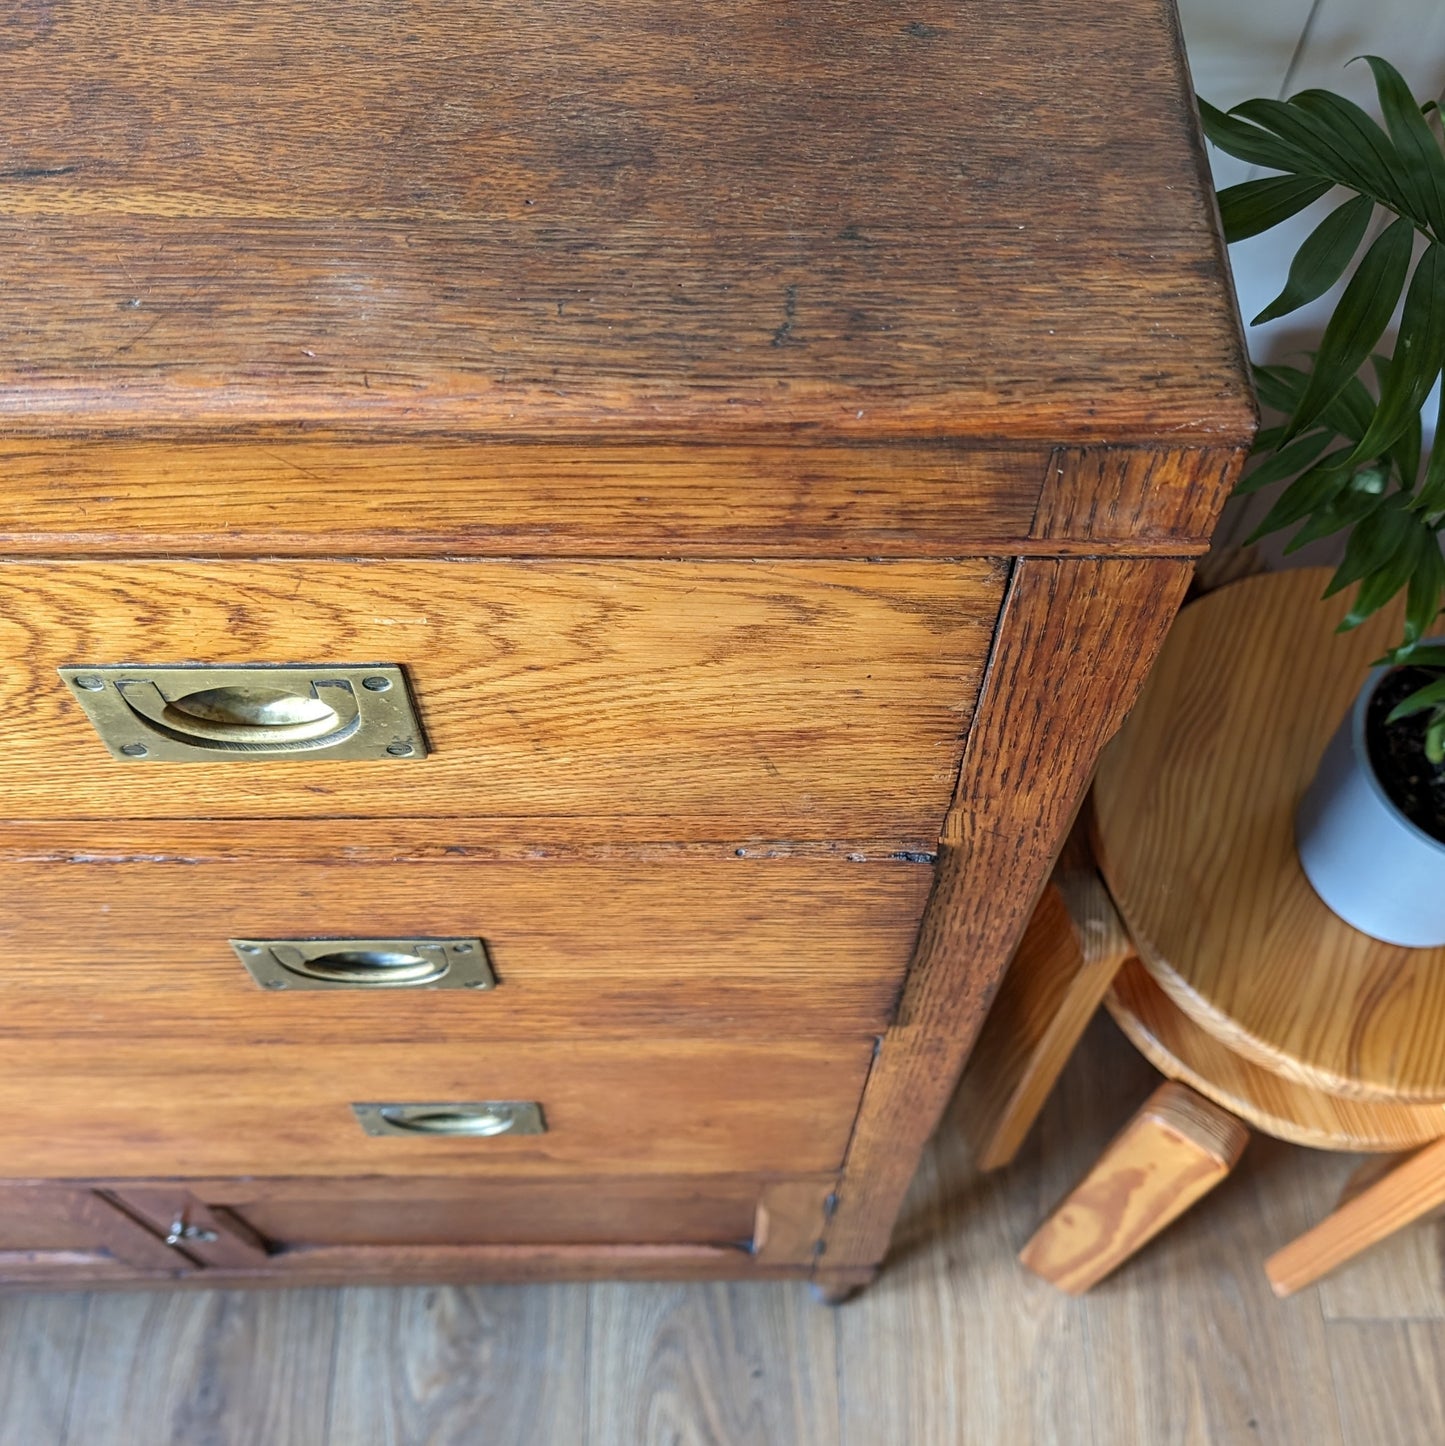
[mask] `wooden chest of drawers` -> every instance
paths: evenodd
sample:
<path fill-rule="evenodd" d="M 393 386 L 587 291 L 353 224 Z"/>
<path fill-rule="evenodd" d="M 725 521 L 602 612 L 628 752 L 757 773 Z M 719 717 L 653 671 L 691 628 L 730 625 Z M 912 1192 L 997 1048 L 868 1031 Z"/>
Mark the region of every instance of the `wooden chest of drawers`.
<path fill-rule="evenodd" d="M 374 1280 L 620 1275 L 783 1275 L 841 1293 L 876 1271 L 912 1172 L 1092 767 L 1147 671 L 1254 429 L 1253 407 L 1166 0 L 941 5 L 698 3 L 255 6 L 19 0 L 0 17 L 0 938 L 0 1282 Z"/>

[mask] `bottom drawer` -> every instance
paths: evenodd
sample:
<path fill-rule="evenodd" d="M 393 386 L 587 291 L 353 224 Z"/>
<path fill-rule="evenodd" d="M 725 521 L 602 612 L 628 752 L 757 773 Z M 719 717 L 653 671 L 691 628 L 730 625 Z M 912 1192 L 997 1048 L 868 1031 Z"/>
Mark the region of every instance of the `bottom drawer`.
<path fill-rule="evenodd" d="M 492 1278 L 802 1276 L 811 1271 L 837 1180 L 830 1174 L 775 1177 L 725 1175 L 468 1180 L 447 1177 L 134 1180 L 71 1182 L 0 1181 L 0 1286 L 66 1287 L 118 1282 L 152 1285 L 482 1280 Z"/>
<path fill-rule="evenodd" d="M 8 1177 L 259 1175 L 501 1175 L 809 1172 L 835 1170 L 841 1162 L 873 1051 L 871 1037 L 755 1044 L 705 1040 L 646 1042 L 457 1043 L 378 1046 L 266 1044 L 220 1049 L 196 1040 L 94 1045 L 71 1040 L 9 1042 L 0 1061 L 0 1160 Z M 545 1127 L 542 1133 L 465 1137 L 419 1134 L 373 1136 L 363 1131 L 353 1104 L 536 1101 Z"/>
<path fill-rule="evenodd" d="M 780 1250 L 783 1235 L 819 1231 L 835 1174 L 777 1179 L 732 1175 L 561 1178 L 544 1182 L 517 1179 L 471 1180 L 427 1176 L 404 1179 L 256 1179 L 114 1184 L 108 1192 L 136 1217 L 163 1227 L 180 1215 L 190 1220 L 196 1202 L 239 1222 L 275 1251 L 331 1246 L 364 1247 L 528 1245 L 564 1246 L 690 1244 Z"/>

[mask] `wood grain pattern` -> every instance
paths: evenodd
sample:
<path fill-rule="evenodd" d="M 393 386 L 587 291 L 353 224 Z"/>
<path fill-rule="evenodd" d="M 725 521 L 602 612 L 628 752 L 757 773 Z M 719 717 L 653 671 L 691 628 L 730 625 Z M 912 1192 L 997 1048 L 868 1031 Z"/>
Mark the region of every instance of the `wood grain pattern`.
<path fill-rule="evenodd" d="M 835 1200 L 836 1176 L 820 1181 L 807 1179 L 772 1182 L 761 1191 L 756 1212 L 752 1248 L 755 1257 L 764 1262 L 787 1262 L 812 1265 L 822 1238 L 824 1225 Z"/>
<path fill-rule="evenodd" d="M 0 437 L 0 473 L 6 478 L 6 506 L 0 518 L 0 549 L 7 554 L 240 555 L 385 555 L 634 557 L 658 554 L 725 558 L 743 556 L 921 557 L 1011 551 L 1026 543 L 1049 458 L 1044 449 L 967 449 L 958 445 L 712 447 L 626 443 L 576 447 L 450 440 L 100 441 L 8 441 Z"/>
<path fill-rule="evenodd" d="M 1021 1264 L 1070 1295 L 1083 1293 L 1121 1265 L 1223 1179 L 1235 1165 L 1248 1140 L 1248 1130 L 1225 1111 L 1175 1081 L 1160 1086 L 1090 1170 L 1037 1231 L 1020 1254 Z"/>
<path fill-rule="evenodd" d="M 267 1242 L 245 1222 L 226 1208 L 210 1205 L 187 1188 L 174 1185 L 148 1188 L 124 1184 L 119 1188 L 106 1191 L 104 1197 L 166 1240 L 178 1225 L 182 1231 L 191 1231 L 177 1247 L 200 1267 L 264 1268 L 268 1253 Z"/>
<path fill-rule="evenodd" d="M 1138 961 L 1130 961 L 1118 972 L 1105 1003 L 1116 1022 L 1141 1052 L 1164 1074 L 1184 1081 L 1257 1128 L 1282 1139 L 1324 1150 L 1399 1151 L 1445 1135 L 1445 1105 L 1336 1096 L 1269 1070 L 1236 1052 L 1181 1010 Z"/>
<path fill-rule="evenodd" d="M 292 820 L 259 836 L 248 820 L 109 820 L 103 821 L 5 820 L 0 826 L 0 864 L 258 864 L 262 856 L 278 864 L 481 864 L 552 863 L 591 866 L 623 863 L 714 864 L 728 859 L 829 861 L 835 864 L 880 863 L 930 865 L 935 841 L 859 837 L 801 840 L 742 830 L 723 832 L 707 815 L 631 816 L 548 818 L 522 827 L 507 818 L 347 819 L 343 836 L 327 820 Z"/>
<path fill-rule="evenodd" d="M 981 1170 L 998 1169 L 1012 1162 L 1121 964 L 1133 953 L 1132 945 L 1084 845 L 1069 859 L 1069 845 L 1038 902 L 993 1001 L 961 1082 L 958 1118 Z"/>
<path fill-rule="evenodd" d="M 1208 539 L 1245 459 L 1245 450 L 1227 448 L 1129 452 L 1116 448 L 1060 449 L 1052 458 L 1031 532 L 1034 539 L 1049 540 L 1083 537 L 1123 544 L 1136 555 L 1174 539 Z"/>
<path fill-rule="evenodd" d="M 608 856 L 477 859 L 434 838 L 433 857 L 404 864 L 336 857 L 336 824 L 298 824 L 322 858 L 276 857 L 277 826 L 206 824 L 207 841 L 192 855 L 183 836 L 113 838 L 95 824 L 63 863 L 0 860 L 0 948 L 12 962 L 0 975 L 0 1038 L 190 1039 L 200 1032 L 220 1050 L 251 1043 L 550 1040 L 584 1037 L 645 1038 L 725 1032 L 736 1038 L 861 1036 L 891 1019 L 933 873 L 927 861 L 737 857 L 737 846 L 642 857 L 621 845 Z M 326 937 L 482 937 L 499 983 L 494 990 L 262 991 L 242 968 L 227 940 Z M 0 847 L 44 846 L 37 831 L 0 827 Z M 118 848 L 129 861 L 105 862 L 105 850 Z"/>
<path fill-rule="evenodd" d="M 592 1295 L 589 1413 L 597 1446 L 673 1443 L 677 1446 L 835 1446 L 844 1439 L 836 1381 L 836 1314 L 816 1307 L 796 1288 L 760 1313 L 753 1301 L 757 1287 L 728 1284 L 694 1288 L 659 1288 L 643 1293 L 618 1285 L 598 1286 Z"/>
<path fill-rule="evenodd" d="M 339 14 L 300 6 L 16 2 L 1 55 L 0 474 L 15 473 L 0 562 L 0 734 L 13 822 L 95 822 L 109 838 L 27 832 L 0 841 L 12 889 L 37 888 L 40 950 L 1 996 L 0 1155 L 12 1172 L 338 1176 L 647 1180 L 742 1175 L 760 1182 L 749 1240 L 315 1243 L 209 1267 L 213 1282 L 627 1273 L 801 1278 L 816 1252 L 825 1284 L 865 1280 L 1100 746 L 1130 700 L 1256 420 L 1171 7 L 1153 0 L 1064 15 L 1048 0 L 904 16 L 868 3 L 477 1 L 407 11 L 363 0 Z M 415 685 L 432 755 L 418 764 L 128 765 L 109 760 L 54 675 L 60 663 L 340 660 L 400 662 Z M 359 899 L 371 920 L 469 909 L 460 866 L 508 868 L 497 996 L 378 1007 L 212 992 L 208 963 L 187 944 L 167 978 L 138 942 L 168 921 L 186 938 L 239 904 L 295 920 Z M 540 1098 L 550 1133 L 495 1141 L 368 1140 L 346 1114 L 350 1100 Z M 705 1405 L 735 1446 L 763 1419 L 742 1381 L 715 1407 L 665 1366 L 659 1390 L 684 1404 L 644 1424 L 664 1431 Z M 896 1028 L 903 949 L 942 832 L 942 864 Z M 233 820 L 276 849 L 264 866 L 235 841 L 193 842 Z M 571 894 L 575 923 L 522 953 L 558 917 L 537 863 Z M 828 1429 L 826 1412 L 799 1410 L 778 1430 Z M 333 863 L 294 824 L 330 828 Z M 126 940 L 107 992 L 105 935 Z M 146 821 L 175 826 L 147 859 Z M 992 713 L 972 719 L 986 664 Z M 1013 612 L 994 642 L 1014 558 Z M 659 871 L 689 874 L 664 904 Z M 477 1027 L 498 997 L 515 1019 Z M 850 1181 L 817 1194 L 849 1153 Z"/>
<path fill-rule="evenodd" d="M 272 1254 L 264 1268 L 215 1267 L 168 1275 L 140 1272 L 95 1255 L 39 1254 L 22 1261 L 20 1257 L 0 1254 L 0 1293 L 42 1289 L 101 1291 L 147 1289 L 206 1291 L 331 1287 L 535 1283 L 627 1280 L 641 1282 L 744 1280 L 807 1282 L 809 1267 L 793 1264 L 764 1265 L 739 1245 L 682 1244 L 572 1245 L 444 1245 L 343 1245 L 304 1247 Z"/>
<path fill-rule="evenodd" d="M 815 1236 L 832 1175 L 772 1179 L 748 1175 L 594 1176 L 548 1180 L 544 1188 L 528 1177 L 510 1178 L 494 1173 L 482 1178 L 417 1175 L 390 1178 L 263 1178 L 188 1181 L 193 1194 L 245 1222 L 266 1239 L 292 1249 L 311 1246 L 548 1245 L 696 1244 L 749 1248 L 762 1259 L 755 1236 L 759 1205 L 768 1201 L 800 1222 L 810 1214 Z M 782 1231 L 765 1250 L 771 1264 L 794 1258 Z M 125 1197 L 159 1185 L 125 1182 Z M 792 1263 L 810 1262 L 811 1240 Z"/>
<path fill-rule="evenodd" d="M 1322 1221 L 1272 1255 L 1264 1264 L 1275 1293 L 1283 1297 L 1306 1287 L 1377 1242 L 1445 1204 L 1445 1139 L 1436 1139 L 1338 1207 Z"/>
<path fill-rule="evenodd" d="M 944 812 L 999 605 L 1003 570 L 989 561 L 947 563 L 607 564 L 551 563 L 12 563 L 0 565 L 0 728 L 10 785 L 5 807 L 11 817 L 544 816 L 689 813 L 789 836 L 934 832 Z M 419 762 L 121 763 L 111 759 L 54 671 L 58 665 L 134 662 L 396 662 L 406 667 L 433 755 Z"/>
<path fill-rule="evenodd" d="M 218 1292 L 190 1301 L 175 1295 L 151 1295 L 138 1310 L 123 1296 L 94 1298 L 88 1310 L 75 1374 L 88 1388 L 76 1395 L 67 1425 L 69 1442 L 145 1443 L 149 1446 L 194 1446 L 200 1442 L 234 1442 L 238 1446 L 307 1446 L 324 1438 L 328 1391 L 317 1388 L 316 1359 L 330 1360 L 335 1341 L 336 1298 L 319 1290 L 297 1301 L 260 1292 L 248 1298 Z"/>
<path fill-rule="evenodd" d="M 1407 1446 L 1431 1446 L 1445 1417 L 1445 1329 L 1435 1322 L 1397 1322 L 1368 1323 L 1342 1322 L 1331 1325 L 1329 1347 L 1343 1431 L 1350 1446 L 1389 1442 Z"/>
<path fill-rule="evenodd" d="M 1438 1322 L 1445 1321 L 1445 1258 L 1441 1258 L 1445 1235 L 1445 1212 L 1438 1211 L 1380 1242 L 1347 1270 L 1325 1277 L 1313 1293 L 1328 1321 L 1385 1321 L 1410 1319 Z M 1367 1166 L 1378 1167 L 1377 1179 L 1409 1155 L 1365 1155 L 1350 1180 Z M 1329 1200 L 1323 1195 L 1313 1203 L 1316 1211 Z M 1343 1191 L 1336 1205 L 1348 1198 Z"/>
<path fill-rule="evenodd" d="M 57 1263 L 59 1275 L 83 1274 L 86 1268 L 97 1268 L 100 1273 L 134 1277 L 177 1274 L 191 1266 L 189 1258 L 165 1245 L 159 1235 L 119 1208 L 106 1194 L 89 1188 L 33 1183 L 18 1184 L 7 1180 L 0 1184 L 0 1274 L 19 1273 L 42 1280 L 49 1256 L 71 1257 Z"/>
<path fill-rule="evenodd" d="M 48 1294 L 6 1301 L 0 1309 L 0 1398 L 6 1405 L 0 1416 L 0 1446 L 31 1446 L 35 1443 L 64 1443 L 73 1390 L 77 1387 L 77 1366 L 88 1304 Z"/>
<path fill-rule="evenodd" d="M 1261 1139 L 1252 1143 L 1228 1183 L 1106 1283 L 1082 1297 L 1067 1296 L 1019 1267 L 1016 1254 L 1045 1211 L 1076 1183 L 1158 1079 L 1101 1012 L 1047 1103 L 1036 1132 L 1010 1171 L 980 1176 L 950 1114 L 934 1137 L 904 1211 L 897 1249 L 877 1284 L 840 1312 L 840 1383 L 847 1443 L 927 1443 L 936 1446 L 1244 1446 L 1245 1442 L 1342 1446 L 1331 1383 L 1327 1331 L 1312 1296 L 1283 1303 L 1274 1300 L 1259 1264 L 1271 1248 L 1305 1223 L 1323 1195 L 1320 1166 L 1337 1167 L 1338 1159 Z M 1352 1440 L 1347 1446 L 1382 1446 L 1378 1441 Z"/>
<path fill-rule="evenodd" d="M 827 1234 L 826 1266 L 869 1266 L 882 1260 L 917 1157 L 948 1102 L 997 984 L 1068 829 L 1100 749 L 1128 710 L 1188 583 L 1189 566 L 1179 562 L 1124 560 L 1024 560 L 1016 570 L 945 834 L 937 873 L 896 1023 L 883 1038 L 851 1143 L 838 1205 Z"/>
<path fill-rule="evenodd" d="M 1345 596 L 1321 602 L 1328 570 L 1313 569 L 1248 579 L 1202 599 L 1183 612 L 1138 707 L 1101 763 L 1095 787 L 1095 843 L 1101 867 L 1149 971 L 1180 1008 L 1231 1048 L 1288 1077 L 1330 1092 L 1381 1101 L 1445 1102 L 1445 950 L 1413 950 L 1382 944 L 1346 926 L 1318 899 L 1299 866 L 1293 843 L 1294 811 L 1327 743 L 1375 659 L 1398 637 L 1400 608 L 1388 608 L 1357 630 L 1337 637 L 1334 630 L 1349 605 Z"/>
<path fill-rule="evenodd" d="M 655 1 L 500 4 L 487 0 L 418 15 L 401 28 L 381 0 L 359 0 L 342 27 L 299 4 L 243 16 L 219 5 L 164 4 L 140 14 L 114 0 L 60 12 L 30 0 L 18 7 L 0 81 L 9 140 L 0 257 L 8 298 L 0 328 L 0 417 L 26 432 L 140 426 L 229 429 L 263 423 L 559 437 L 648 430 L 657 436 L 864 435 L 1244 439 L 1253 423 L 1241 348 L 1206 194 L 1173 17 L 1155 0 L 1121 0 L 1102 15 L 1029 0 L 1006 7 L 953 7 L 914 21 L 856 0 L 823 10 L 705 0 L 684 14 Z M 167 86 L 126 87 L 117 76 L 155 72 Z"/>
<path fill-rule="evenodd" d="M 1283 1302 L 1273 1299 L 1259 1262 L 1332 1200 L 1348 1161 L 1261 1138 L 1252 1144 L 1230 1181 L 1107 1284 L 1081 1298 L 1064 1296 L 1019 1268 L 1014 1255 L 1044 1205 L 1064 1192 L 1152 1085 L 1152 1070 L 1103 1016 L 1088 1033 L 1012 1171 L 981 1177 L 951 1127 L 934 1137 L 907 1212 L 912 1243 L 874 1286 L 840 1312 L 816 1308 L 800 1281 L 670 1289 L 651 1284 L 470 1288 L 455 1300 L 434 1288 L 175 1293 L 163 1309 L 145 1292 L 0 1296 L 0 1442 L 5 1446 L 152 1446 L 174 1420 L 204 1421 L 208 1446 L 402 1446 L 528 1440 L 517 1400 L 542 1417 L 545 1446 L 669 1446 L 668 1426 L 690 1446 L 771 1446 L 1084 1446 L 1088 1443 L 1266 1443 L 1270 1446 L 1435 1446 L 1440 1416 L 1431 1345 L 1439 1325 L 1388 1319 L 1340 1321 L 1321 1314 L 1328 1293 L 1359 1284 L 1382 1316 L 1400 1272 L 1391 1241 L 1321 1286 Z M 292 1380 L 308 1382 L 294 1422 L 238 1402 L 227 1377 L 221 1410 L 210 1371 L 225 1350 L 242 1353 L 248 1390 L 269 1403 L 289 1402 Z M 105 1426 L 151 1395 L 163 1407 L 123 1444 Z M 81 1373 L 77 1348 L 92 1310 L 105 1316 Z M 330 1399 L 332 1426 L 317 1433 L 313 1402 Z M 84 1438 L 63 1430 L 67 1412 L 94 1429 Z M 286 1351 L 256 1347 L 259 1320 Z M 336 1304 L 339 1327 L 317 1318 L 318 1300 Z M 564 1414 L 582 1393 L 591 1403 L 585 1421 Z M 1404 1294 L 1395 1315 L 1409 1315 L 1420 1297 Z M 1401 1244 L 1429 1237 L 1419 1225 L 1397 1237 Z"/>
<path fill-rule="evenodd" d="M 335 1366 L 324 1439 L 339 1446 L 352 1441 L 370 1446 L 473 1446 L 479 1434 L 510 1446 L 552 1446 L 585 1440 L 587 1432 L 586 1379 L 582 1371 L 562 1370 L 546 1385 L 538 1371 L 553 1362 L 575 1361 L 586 1353 L 589 1307 L 583 1290 L 515 1288 L 346 1292 L 337 1297 Z M 320 1436 L 296 1446 L 316 1446 Z"/>
<path fill-rule="evenodd" d="M 390 1046 L 259 1044 L 220 1048 L 200 1036 L 188 1041 L 15 1040 L 7 1044 L 0 1084 L 0 1152 L 10 1175 L 40 1177 L 159 1175 L 295 1174 L 390 1175 L 432 1171 L 465 1176 L 759 1172 L 803 1173 L 834 1170 L 842 1158 L 872 1052 L 872 1039 L 751 1043 L 705 1040 L 514 1044 L 476 1040 Z M 463 1140 L 366 1136 L 351 1114 L 351 1102 L 437 1101 L 536 1100 L 543 1105 L 546 1134 Z"/>

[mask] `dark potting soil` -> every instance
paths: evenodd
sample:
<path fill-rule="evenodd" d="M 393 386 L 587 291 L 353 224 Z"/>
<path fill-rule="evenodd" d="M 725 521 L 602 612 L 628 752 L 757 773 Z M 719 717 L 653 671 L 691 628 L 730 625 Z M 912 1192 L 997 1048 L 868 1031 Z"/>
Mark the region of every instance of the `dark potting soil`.
<path fill-rule="evenodd" d="M 1445 766 L 1433 765 L 1425 755 L 1425 723 L 1429 715 L 1424 713 L 1390 724 L 1384 720 L 1398 703 L 1440 675 L 1409 666 L 1396 669 L 1381 680 L 1367 707 L 1365 725 L 1366 744 L 1372 766 L 1388 797 L 1407 818 L 1435 839 L 1445 844 Z"/>

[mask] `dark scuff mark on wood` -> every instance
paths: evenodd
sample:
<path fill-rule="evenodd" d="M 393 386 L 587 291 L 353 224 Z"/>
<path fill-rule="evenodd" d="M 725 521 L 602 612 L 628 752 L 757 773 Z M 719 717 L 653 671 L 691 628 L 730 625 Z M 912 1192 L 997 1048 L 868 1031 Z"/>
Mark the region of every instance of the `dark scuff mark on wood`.
<path fill-rule="evenodd" d="M 75 165 L 52 167 L 23 167 L 0 172 L 0 180 L 32 180 L 68 176 L 78 171 L 79 167 Z"/>
<path fill-rule="evenodd" d="M 797 308 L 798 288 L 795 284 L 786 288 L 784 300 L 784 319 L 782 324 L 774 331 L 771 344 L 776 347 L 784 346 L 794 339 L 792 335 Z"/>

